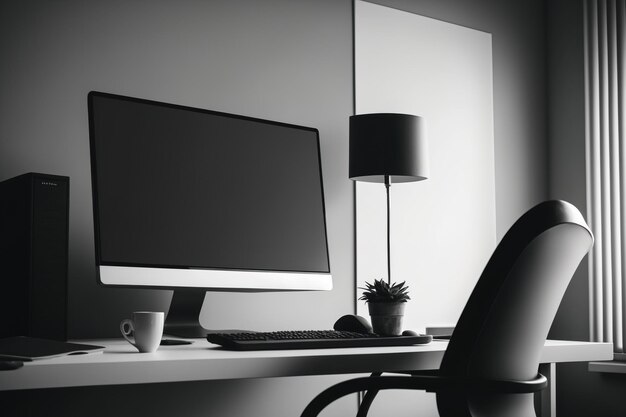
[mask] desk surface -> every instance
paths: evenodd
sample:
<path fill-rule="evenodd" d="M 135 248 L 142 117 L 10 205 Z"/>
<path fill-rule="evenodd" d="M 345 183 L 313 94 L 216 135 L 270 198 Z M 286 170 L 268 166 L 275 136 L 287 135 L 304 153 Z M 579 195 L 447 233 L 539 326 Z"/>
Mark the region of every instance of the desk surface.
<path fill-rule="evenodd" d="M 366 373 L 378 370 L 396 371 L 438 368 L 447 344 L 443 341 L 435 341 L 430 344 L 406 347 L 362 348 L 239 352 L 223 350 L 203 340 L 197 340 L 192 345 L 180 346 L 161 346 L 156 353 L 139 353 L 127 342 L 118 339 L 80 341 L 84 343 L 106 346 L 105 352 L 76 356 L 68 356 L 25 363 L 25 367 L 11 371 L 0 371 L 0 391 L 9 390 L 146 383 L 297 376 L 333 374 Z M 612 344 L 562 341 L 547 341 L 541 359 L 543 363 L 579 362 L 613 359 Z"/>

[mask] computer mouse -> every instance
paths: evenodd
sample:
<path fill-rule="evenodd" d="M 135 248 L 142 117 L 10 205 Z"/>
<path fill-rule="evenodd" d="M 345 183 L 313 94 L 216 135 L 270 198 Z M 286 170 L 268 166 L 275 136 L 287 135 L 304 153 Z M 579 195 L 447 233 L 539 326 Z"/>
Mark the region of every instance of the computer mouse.
<path fill-rule="evenodd" d="M 416 332 L 412 330 L 405 330 L 402 332 L 402 336 L 418 336 L 420 335 Z"/>
<path fill-rule="evenodd" d="M 341 317 L 337 320 L 333 326 L 334 330 L 341 331 L 348 331 L 360 333 L 372 333 L 372 327 L 368 321 L 368 320 L 361 316 L 350 314 Z"/>

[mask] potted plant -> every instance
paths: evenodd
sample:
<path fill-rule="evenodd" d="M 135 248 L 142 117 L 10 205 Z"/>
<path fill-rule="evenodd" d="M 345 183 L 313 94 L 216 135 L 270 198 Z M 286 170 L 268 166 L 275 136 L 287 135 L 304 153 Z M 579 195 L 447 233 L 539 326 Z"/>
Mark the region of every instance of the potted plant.
<path fill-rule="evenodd" d="M 408 294 L 408 286 L 405 285 L 405 281 L 398 284 L 394 283 L 390 284 L 381 279 L 375 280 L 373 284 L 365 283 L 366 287 L 358 287 L 364 291 L 358 300 L 363 300 L 367 303 L 374 333 L 385 336 L 397 336 L 401 334 L 402 330 L 402 320 L 406 303 L 410 298 Z"/>

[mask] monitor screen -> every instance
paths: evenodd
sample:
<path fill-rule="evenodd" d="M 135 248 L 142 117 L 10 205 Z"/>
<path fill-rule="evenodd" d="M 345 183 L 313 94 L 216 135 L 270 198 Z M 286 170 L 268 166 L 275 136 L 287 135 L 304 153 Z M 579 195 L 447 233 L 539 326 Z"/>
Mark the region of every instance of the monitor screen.
<path fill-rule="evenodd" d="M 330 277 L 318 131 L 311 128 L 91 91 L 89 95 L 89 108 L 96 256 L 101 283 L 115 285 L 251 289 L 329 289 Z"/>

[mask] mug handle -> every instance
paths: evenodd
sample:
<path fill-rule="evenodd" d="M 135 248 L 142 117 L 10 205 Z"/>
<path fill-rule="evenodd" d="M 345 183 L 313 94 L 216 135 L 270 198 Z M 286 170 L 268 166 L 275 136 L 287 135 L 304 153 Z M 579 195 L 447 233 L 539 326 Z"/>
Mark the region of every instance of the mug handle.
<path fill-rule="evenodd" d="M 134 346 L 136 347 L 136 346 L 135 342 L 128 337 L 134 334 L 134 328 L 133 321 L 130 319 L 125 319 L 121 321 L 120 326 L 120 330 L 122 334 L 123 337 L 130 343 Z M 128 325 L 128 329 L 126 328 Z"/>

